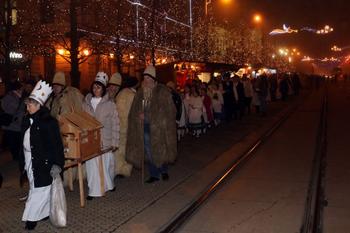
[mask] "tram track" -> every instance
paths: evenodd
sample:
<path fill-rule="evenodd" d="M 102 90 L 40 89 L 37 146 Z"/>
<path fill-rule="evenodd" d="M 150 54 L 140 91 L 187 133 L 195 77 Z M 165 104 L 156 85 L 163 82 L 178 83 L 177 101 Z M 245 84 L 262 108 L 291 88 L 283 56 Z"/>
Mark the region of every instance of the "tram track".
<path fill-rule="evenodd" d="M 326 86 L 325 96 L 324 94 L 322 105 L 318 129 L 316 145 L 315 153 L 313 161 L 313 166 L 310 177 L 307 196 L 304 213 L 302 227 L 301 225 L 300 233 L 323 233 L 323 208 L 327 205 L 327 201 L 325 195 L 325 181 L 327 161 L 327 124 L 328 102 L 328 91 Z"/>
<path fill-rule="evenodd" d="M 256 142 L 239 157 L 218 176 L 217 176 L 205 190 L 201 192 L 199 196 L 179 212 L 165 225 L 158 229 L 157 233 L 170 233 L 175 232 L 181 228 L 183 224 L 187 222 L 196 211 L 222 186 L 224 185 L 225 181 L 229 179 L 233 175 L 239 171 L 250 158 L 252 158 L 257 149 L 266 142 L 275 131 L 280 128 L 280 126 L 301 106 L 298 104 L 294 106 L 279 119 L 270 129 L 259 138 Z"/>

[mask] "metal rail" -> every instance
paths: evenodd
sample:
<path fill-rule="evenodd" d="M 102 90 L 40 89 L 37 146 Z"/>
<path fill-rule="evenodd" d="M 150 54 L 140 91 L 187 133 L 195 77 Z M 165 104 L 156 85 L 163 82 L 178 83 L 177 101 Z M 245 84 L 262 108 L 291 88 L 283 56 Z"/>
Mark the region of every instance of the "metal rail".
<path fill-rule="evenodd" d="M 326 93 L 323 100 L 318 131 L 315 154 L 313 161 L 313 166 L 311 174 L 306 202 L 302 226 L 301 225 L 300 233 L 321 233 L 323 230 L 323 209 L 327 202 L 325 198 L 325 180 L 326 166 L 327 144 L 327 118 L 328 106 L 327 87 L 326 89 Z"/>
<path fill-rule="evenodd" d="M 255 142 L 253 146 L 252 146 L 229 166 L 221 175 L 217 177 L 205 191 L 201 193 L 199 197 L 193 201 L 183 210 L 179 213 L 166 225 L 157 231 L 159 233 L 169 233 L 176 232 L 202 204 L 209 198 L 228 177 L 238 171 L 241 166 L 251 157 L 260 145 L 261 145 L 282 125 L 291 115 L 297 109 L 298 105 L 297 105 L 290 110 L 285 114 L 283 116 L 279 121 L 274 124 L 272 128 L 267 131 L 262 137 Z"/>

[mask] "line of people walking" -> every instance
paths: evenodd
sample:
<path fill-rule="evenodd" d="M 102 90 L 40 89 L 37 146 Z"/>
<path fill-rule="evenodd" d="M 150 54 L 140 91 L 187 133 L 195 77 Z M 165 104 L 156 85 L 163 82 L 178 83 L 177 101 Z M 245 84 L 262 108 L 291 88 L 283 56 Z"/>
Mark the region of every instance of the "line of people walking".
<path fill-rule="evenodd" d="M 301 87 L 299 76 L 297 74 L 289 75 L 290 74 L 270 75 L 263 74 L 254 79 L 245 73 L 242 77 L 235 75 L 232 77 L 226 75 L 214 78 L 208 83 L 201 82 L 199 79 L 191 80 L 191 83 L 186 84 L 183 90 L 176 90 L 174 82 L 168 82 L 167 85 L 171 91 L 176 108 L 177 138 L 179 142 L 187 132 L 198 138 L 210 128 L 218 125 L 223 121 L 229 122 L 232 120 L 241 120 L 244 115 L 248 115 L 252 112 L 251 108 L 254 107 L 256 113 L 263 117 L 267 115 L 267 102 L 279 99 L 286 101 L 289 95 L 293 94 L 298 95 Z"/>
<path fill-rule="evenodd" d="M 198 138 L 210 128 L 217 126 L 223 121 L 240 120 L 245 114 L 251 114 L 251 107 L 255 105 L 257 113 L 265 117 L 267 101 L 277 99 L 281 94 L 283 101 L 285 90 L 284 83 L 286 79 L 288 88 L 297 82 L 287 77 L 280 77 L 262 75 L 255 79 L 245 75 L 241 78 L 237 76 L 214 79 L 208 84 L 196 80 L 185 86 L 183 92 L 178 92 L 174 81 L 164 85 L 160 83 L 154 66 L 150 65 L 144 70 L 142 84 L 137 79 L 129 77 L 124 80 L 118 72 L 109 77 L 105 72 L 98 72 L 88 94 L 84 97 L 78 89 L 68 86 L 64 72 L 57 72 L 54 76 L 51 85 L 41 81 L 24 89 L 21 83 L 15 82 L 12 90 L 5 95 L 1 101 L 1 105 L 4 112 L 13 116 L 8 124 L 2 126 L 6 140 L 10 139 L 9 148 L 14 160 L 19 160 L 19 169 L 21 176 L 26 175 L 29 182 L 29 191 L 22 220 L 26 222 L 25 227 L 29 231 L 35 228 L 38 222 L 48 219 L 50 207 L 50 191 L 52 180 L 60 174 L 67 179 L 64 170 L 64 150 L 59 128 L 58 116 L 74 111 L 84 111 L 97 119 L 104 126 L 101 130 L 101 149 L 112 148 L 107 152 L 89 160 L 85 164 L 88 192 L 87 200 L 91 201 L 96 198 L 102 197 L 103 193 L 116 191 L 115 178 L 130 177 L 133 167 L 142 168 L 146 162 L 149 176 L 145 182 L 150 184 L 161 180 L 165 181 L 169 180 L 168 166 L 176 161 L 177 153 L 177 142 L 188 132 Z M 100 161 L 103 161 L 104 188 L 101 183 L 99 172 Z M 0 173 L 0 188 L 3 178 Z M 294 90 L 295 95 L 299 92 Z"/>
<path fill-rule="evenodd" d="M 85 166 L 88 189 L 87 200 L 91 201 L 95 198 L 102 196 L 104 192 L 116 190 L 114 179 L 130 176 L 133 166 L 141 168 L 145 160 L 148 165 L 148 172 L 149 176 L 145 183 L 154 183 L 161 179 L 165 181 L 169 179 L 168 170 L 168 165 L 176 160 L 177 152 L 175 116 L 176 111 L 172 101 L 172 97 L 167 87 L 158 82 L 155 67 L 148 65 L 143 74 L 144 78 L 141 87 L 137 89 L 138 83 L 136 79 L 128 78 L 127 86 L 121 90 L 122 76 L 118 73 L 113 74 L 110 79 L 105 72 L 99 72 L 91 86 L 90 91 L 85 97 L 75 88 L 68 86 L 63 72 L 57 72 L 54 77 L 51 86 L 44 81 L 39 81 L 29 94 L 23 95 L 23 85 L 16 81 L 14 88 L 4 96 L 1 102 L 2 109 L 8 114 L 15 116 L 8 124 L 2 127 L 6 134 L 5 139 L 12 137 L 10 149 L 12 155 L 15 160 L 19 160 L 19 168 L 21 176 L 26 175 L 29 183 L 29 190 L 22 219 L 25 223 L 25 229 L 34 230 L 38 222 L 48 219 L 50 208 L 50 192 L 52 180 L 63 172 L 64 162 L 64 150 L 57 119 L 60 115 L 74 111 L 85 111 L 100 121 L 103 126 L 101 130 L 101 149 L 111 148 L 110 151 L 87 161 Z M 99 165 L 101 159 L 103 163 L 104 186 L 101 191 L 101 182 L 99 174 Z"/>

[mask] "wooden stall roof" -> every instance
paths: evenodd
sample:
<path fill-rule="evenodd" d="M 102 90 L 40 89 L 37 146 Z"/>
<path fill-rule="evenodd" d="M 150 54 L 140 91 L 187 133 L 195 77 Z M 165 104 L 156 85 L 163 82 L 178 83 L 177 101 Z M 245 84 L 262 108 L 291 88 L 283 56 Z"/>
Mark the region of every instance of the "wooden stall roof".
<path fill-rule="evenodd" d="M 93 130 L 104 127 L 102 125 L 102 124 L 89 114 L 85 112 L 81 111 L 82 112 L 76 112 L 68 113 L 61 115 L 61 118 L 68 120 L 71 124 L 82 130 L 88 130 L 86 131 Z"/>

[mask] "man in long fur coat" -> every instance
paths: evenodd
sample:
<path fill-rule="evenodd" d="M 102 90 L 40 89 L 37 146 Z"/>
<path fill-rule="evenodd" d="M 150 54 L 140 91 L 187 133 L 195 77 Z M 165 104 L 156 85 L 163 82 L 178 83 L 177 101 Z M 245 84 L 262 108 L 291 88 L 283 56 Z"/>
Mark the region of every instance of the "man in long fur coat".
<path fill-rule="evenodd" d="M 157 82 L 155 66 L 149 65 L 143 73 L 144 77 L 143 86 L 137 91 L 129 114 L 128 135 L 126 151 L 126 160 L 131 163 L 138 169 L 142 166 L 143 161 L 147 161 L 150 178 L 145 183 L 152 183 L 158 181 L 161 177 L 164 181 L 169 179 L 168 172 L 168 164 L 175 161 L 177 154 L 176 125 L 176 111 L 171 94 L 166 86 Z"/>

